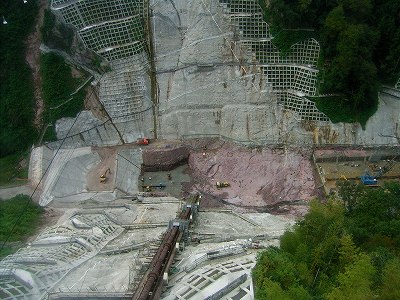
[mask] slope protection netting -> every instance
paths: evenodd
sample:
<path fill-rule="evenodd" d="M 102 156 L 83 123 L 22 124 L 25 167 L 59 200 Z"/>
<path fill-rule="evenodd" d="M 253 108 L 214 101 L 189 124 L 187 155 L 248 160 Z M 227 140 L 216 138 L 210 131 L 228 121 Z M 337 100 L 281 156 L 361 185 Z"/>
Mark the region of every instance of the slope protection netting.
<path fill-rule="evenodd" d="M 276 46 L 272 43 L 273 39 L 268 25 L 263 19 L 263 14 L 257 0 L 219 0 L 220 5 L 239 35 L 239 43 L 245 47 L 252 55 L 253 59 L 261 68 L 267 80 L 275 91 L 287 90 L 295 93 L 301 97 L 308 96 L 315 96 L 318 71 L 316 67 L 319 56 L 320 47 L 317 41 L 311 38 L 297 43 L 291 46 L 289 53 L 283 55 Z M 111 62 L 125 59 L 145 51 L 144 16 L 147 10 L 144 0 L 135 1 L 123 0 L 91 0 L 75 1 L 53 0 L 52 8 L 59 11 L 66 22 L 71 24 L 78 28 L 79 34 L 86 46 Z M 121 83 L 116 85 L 124 90 L 118 91 L 110 86 L 106 88 L 110 91 L 102 90 L 106 100 L 101 102 L 112 111 L 111 115 L 118 116 L 117 110 L 122 109 L 127 105 L 125 100 L 117 103 L 107 95 L 113 94 L 117 96 L 131 94 L 131 88 L 126 88 L 124 76 Z M 308 111 L 311 119 L 315 119 L 315 107 L 310 110 L 298 112 L 302 119 L 308 119 Z M 277 98 L 285 108 L 292 109 L 292 105 L 287 102 L 287 97 L 282 97 Z M 136 110 L 136 100 L 130 103 L 128 110 Z M 319 120 L 327 120 L 326 116 L 321 112 Z M 143 91 L 138 84 L 139 89 L 133 99 Z M 135 79 L 131 85 L 136 86 Z"/>
<path fill-rule="evenodd" d="M 117 19 L 121 19 L 136 15 L 143 15 L 145 10 L 144 0 L 131 1 L 133 0 L 95 0 L 85 1 L 57 0 L 53 0 L 51 6 L 53 10 L 60 10 L 65 22 L 74 26 L 79 30 L 91 25 L 113 20 Z"/>
<path fill-rule="evenodd" d="M 143 0 L 82 0 L 78 1 L 52 0 L 52 9 L 61 15 L 65 23 L 72 25 L 76 28 L 81 39 L 87 48 L 92 50 L 109 62 L 112 70 L 104 75 L 100 81 L 100 100 L 113 122 L 124 122 L 143 119 L 142 111 L 149 106 L 149 89 L 147 85 L 146 70 L 149 66 L 148 58 L 146 54 L 145 18 L 147 14 L 147 3 Z"/>
<path fill-rule="evenodd" d="M 134 1 L 130 0 L 85 0 L 77 1 L 53 0 L 51 6 L 54 11 L 58 11 L 61 15 L 65 23 L 72 25 L 77 28 L 79 35 L 86 46 L 109 61 L 130 57 L 145 50 L 145 36 L 144 32 L 145 24 L 144 18 L 147 13 L 147 6 L 143 0 Z"/>
<path fill-rule="evenodd" d="M 254 61 L 261 67 L 267 82 L 271 85 L 273 90 L 277 92 L 278 100 L 285 108 L 296 111 L 301 119 L 306 120 L 312 120 L 329 121 L 326 115 L 319 111 L 313 102 L 307 99 L 306 96 L 315 96 L 317 92 L 316 86 L 318 71 L 316 67 L 319 58 L 320 46 L 318 42 L 312 38 L 306 39 L 291 46 L 289 52 L 284 54 L 273 44 L 273 37 L 270 32 L 268 24 L 263 19 L 262 9 L 256 0 L 219 0 L 220 4 L 225 12 L 229 17 L 232 26 L 234 26 L 239 33 L 240 39 L 240 44 L 246 47 L 250 51 Z"/>
<path fill-rule="evenodd" d="M 116 72 L 110 72 L 104 75 L 101 81 L 100 88 L 100 98 L 106 110 L 114 122 L 124 122 L 134 120 L 138 120 L 143 117 L 139 112 L 143 111 L 145 109 L 144 104 L 146 98 L 148 87 L 144 76 L 135 70 L 124 69 L 124 70 Z M 148 100 L 148 105 L 150 105 L 150 100 Z"/>

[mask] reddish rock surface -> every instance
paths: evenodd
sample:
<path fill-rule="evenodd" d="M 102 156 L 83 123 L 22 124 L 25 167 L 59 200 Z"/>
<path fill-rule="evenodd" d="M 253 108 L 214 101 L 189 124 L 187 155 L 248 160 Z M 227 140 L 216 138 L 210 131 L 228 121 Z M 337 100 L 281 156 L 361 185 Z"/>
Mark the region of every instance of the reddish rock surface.
<path fill-rule="evenodd" d="M 142 155 L 143 159 L 143 171 L 167 171 L 172 169 L 178 166 L 186 163 L 189 155 L 189 149 L 185 146 L 178 142 L 156 141 L 158 142 L 151 142 L 149 146 L 143 147 L 143 151 Z"/>
<path fill-rule="evenodd" d="M 251 149 L 229 144 L 225 144 L 216 149 L 190 153 L 189 162 L 193 180 L 191 190 L 200 192 L 204 194 L 203 206 L 216 206 L 233 205 L 239 207 L 257 208 L 278 206 L 300 200 L 308 200 L 318 195 L 314 175 L 314 170 L 310 153 L 300 149 L 265 149 Z M 226 181 L 230 183 L 229 187 L 218 189 L 215 183 L 218 181 Z"/>

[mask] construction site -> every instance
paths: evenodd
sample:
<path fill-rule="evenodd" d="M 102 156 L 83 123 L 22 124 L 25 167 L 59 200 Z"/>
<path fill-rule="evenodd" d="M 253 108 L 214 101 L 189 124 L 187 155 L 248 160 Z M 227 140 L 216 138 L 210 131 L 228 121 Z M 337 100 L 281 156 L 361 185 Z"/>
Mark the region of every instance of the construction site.
<path fill-rule="evenodd" d="M 382 186 L 386 180 L 400 180 L 399 144 L 400 86 L 387 88 L 380 95 L 378 110 L 362 129 L 359 123 L 332 123 L 326 115 L 318 110 L 311 98 L 317 96 L 319 43 L 311 38 L 293 45 L 289 55 L 283 56 L 273 44 L 269 26 L 263 19 L 261 8 L 256 0 L 131 1 L 127 0 L 52 0 L 49 7 L 58 20 L 74 28 L 77 39 L 88 49 L 100 56 L 109 68 L 104 74 L 92 73 L 91 88 L 86 100 L 90 105 L 74 118 L 62 118 L 56 124 L 57 140 L 33 148 L 30 156 L 29 181 L 33 200 L 46 208 L 49 224 L 24 247 L 0 261 L 0 299 L 254 299 L 251 271 L 256 262 L 257 253 L 268 246 L 279 246 L 279 237 L 308 212 L 308 202 L 315 198 L 324 199 L 337 192 L 336 180 L 352 180 L 372 188 Z"/>

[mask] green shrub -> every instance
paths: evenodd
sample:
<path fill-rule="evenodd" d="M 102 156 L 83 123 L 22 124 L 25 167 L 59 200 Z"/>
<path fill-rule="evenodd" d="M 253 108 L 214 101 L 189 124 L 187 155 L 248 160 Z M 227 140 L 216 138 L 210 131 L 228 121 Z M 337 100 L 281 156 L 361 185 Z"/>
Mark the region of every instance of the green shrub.
<path fill-rule="evenodd" d="M 20 184 L 22 179 L 26 179 L 27 179 L 28 175 L 28 153 L 19 153 L 0 158 L 0 185 Z M 25 180 L 22 181 L 25 184 Z"/>
<path fill-rule="evenodd" d="M 0 201 L 0 245 L 3 245 L 4 241 L 11 242 L 20 241 L 24 239 L 35 232 L 40 222 L 40 220 L 44 210 L 38 205 L 31 200 L 29 196 L 25 195 L 18 195 L 10 199 Z"/>
<path fill-rule="evenodd" d="M 350 100 L 344 96 L 334 95 L 335 96 L 323 97 L 310 97 L 309 100 L 314 101 L 318 109 L 330 118 L 330 120 L 334 123 L 342 122 L 351 123 L 359 122 L 363 129 L 365 129 L 365 125 L 369 118 L 375 113 L 377 108 L 377 104 L 371 106 L 367 106 L 359 109 L 355 109 Z"/>

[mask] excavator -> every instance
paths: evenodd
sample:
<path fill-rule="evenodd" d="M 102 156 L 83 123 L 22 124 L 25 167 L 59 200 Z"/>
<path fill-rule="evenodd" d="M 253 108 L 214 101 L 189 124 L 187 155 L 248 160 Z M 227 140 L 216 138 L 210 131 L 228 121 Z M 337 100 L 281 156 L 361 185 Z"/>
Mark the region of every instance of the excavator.
<path fill-rule="evenodd" d="M 107 174 L 109 174 L 110 176 L 111 172 L 110 168 L 109 167 L 100 177 L 100 183 L 105 183 L 107 179 Z"/>
<path fill-rule="evenodd" d="M 392 169 L 396 162 L 396 159 L 400 156 L 396 156 L 385 164 L 384 166 L 379 168 L 377 172 L 373 175 L 371 175 L 367 170 L 364 175 L 360 176 L 360 178 L 363 184 L 367 186 L 378 186 L 378 179 L 388 172 Z"/>

